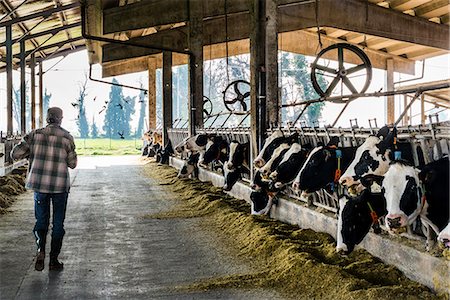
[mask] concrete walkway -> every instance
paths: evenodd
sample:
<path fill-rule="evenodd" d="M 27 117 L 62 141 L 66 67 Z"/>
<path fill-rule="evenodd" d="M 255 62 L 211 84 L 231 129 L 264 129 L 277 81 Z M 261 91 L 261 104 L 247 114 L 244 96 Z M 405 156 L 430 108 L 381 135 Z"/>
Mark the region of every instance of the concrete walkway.
<path fill-rule="evenodd" d="M 48 258 L 43 272 L 34 271 L 33 259 L 35 248 L 31 231 L 34 223 L 32 194 L 29 192 L 21 196 L 11 209 L 12 213 L 0 217 L 0 299 L 282 299 L 275 291 L 259 289 L 246 290 L 238 289 L 226 289 L 192 292 L 173 289 L 177 286 L 186 285 L 206 278 L 251 272 L 251 267 L 241 258 L 233 257 L 220 241 L 210 233 L 201 231 L 201 218 L 181 219 L 158 219 L 144 218 L 143 215 L 169 210 L 176 202 L 168 186 L 160 186 L 150 179 L 141 177 L 141 170 L 146 167 L 136 157 L 81 157 L 79 166 L 72 174 L 73 185 L 70 195 L 65 225 L 66 234 L 60 259 L 65 264 L 62 272 L 48 272 Z"/>

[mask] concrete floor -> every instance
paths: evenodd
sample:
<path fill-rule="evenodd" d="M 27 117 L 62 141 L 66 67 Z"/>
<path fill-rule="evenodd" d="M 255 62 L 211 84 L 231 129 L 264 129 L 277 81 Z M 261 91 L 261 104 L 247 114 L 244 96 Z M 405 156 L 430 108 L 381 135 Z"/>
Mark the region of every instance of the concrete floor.
<path fill-rule="evenodd" d="M 198 226 L 201 218 L 181 219 L 158 219 L 144 218 L 143 215 L 169 210 L 177 201 L 170 192 L 170 187 L 158 185 L 151 179 L 141 177 L 141 170 L 145 167 L 137 157 L 81 157 L 78 168 L 71 174 L 73 182 L 65 224 L 66 234 L 60 259 L 64 264 L 63 272 L 48 272 L 48 257 L 44 271 L 40 272 L 34 270 L 35 245 L 31 231 L 34 223 L 32 192 L 22 195 L 11 208 L 12 212 L 0 217 L 0 299 L 213 299 L 282 299 L 278 292 L 268 289 L 225 289 L 191 292 L 173 288 L 182 285 L 186 285 L 207 278 L 252 272 L 252 267 L 241 258 L 233 256 L 223 241 Z"/>

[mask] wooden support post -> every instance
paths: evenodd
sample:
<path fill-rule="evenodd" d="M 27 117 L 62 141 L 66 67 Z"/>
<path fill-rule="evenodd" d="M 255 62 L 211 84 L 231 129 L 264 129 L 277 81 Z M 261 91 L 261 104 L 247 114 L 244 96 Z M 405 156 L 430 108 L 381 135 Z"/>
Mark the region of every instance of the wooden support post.
<path fill-rule="evenodd" d="M 13 58 L 12 47 L 12 30 L 11 25 L 6 26 L 6 71 L 7 75 L 6 79 L 7 85 L 6 89 L 7 107 L 7 134 L 12 136 L 13 132 L 13 102 L 12 71 Z"/>
<path fill-rule="evenodd" d="M 252 157 L 256 156 L 263 139 L 263 134 L 266 134 L 261 129 L 259 125 L 259 119 L 260 115 L 259 110 L 260 105 L 259 100 L 259 89 L 261 82 L 261 76 L 265 69 L 264 65 L 265 61 L 265 13 L 264 0 L 251 0 L 250 14 L 251 16 L 250 24 L 251 28 L 250 33 L 250 73 L 251 95 L 251 125 Z M 265 103 L 262 103 L 262 107 L 265 107 Z M 261 100 L 266 101 L 262 97 Z"/>
<path fill-rule="evenodd" d="M 43 64 L 42 60 L 39 64 L 39 126 L 41 129 L 44 125 L 44 120 L 43 101 Z"/>
<path fill-rule="evenodd" d="M 392 91 L 394 88 L 394 63 L 393 59 L 387 59 L 386 62 L 386 83 L 387 91 Z M 387 96 L 387 101 L 386 105 L 387 111 L 387 124 L 393 124 L 395 121 L 395 96 Z"/>
<path fill-rule="evenodd" d="M 425 125 L 426 121 L 425 108 L 425 96 L 423 93 L 421 96 L 421 124 L 424 125 Z"/>
<path fill-rule="evenodd" d="M 149 129 L 155 129 L 156 127 L 156 119 L 157 121 L 156 112 L 156 59 L 154 58 L 149 58 L 148 61 L 148 119 L 149 124 L 148 122 Z"/>
<path fill-rule="evenodd" d="M 403 126 L 407 126 L 408 125 L 409 115 L 408 117 L 408 112 L 406 112 L 406 114 L 404 116 L 402 121 L 403 125 Z M 408 97 L 405 93 L 404 98 L 404 109 L 407 109 L 408 99 Z"/>
<path fill-rule="evenodd" d="M 278 54 L 277 15 L 277 1 L 273 0 L 266 0 L 265 3 L 266 6 L 265 11 L 266 15 L 265 42 L 265 55 L 266 77 L 266 101 L 268 120 L 269 125 L 273 125 L 278 126 L 279 122 L 281 122 L 280 113 L 280 103 L 278 85 Z"/>
<path fill-rule="evenodd" d="M 25 45 L 25 41 L 22 40 L 20 43 L 20 107 L 20 120 L 21 126 L 20 124 L 21 133 L 24 134 L 26 133 L 26 93 L 25 72 L 26 66 Z"/>
<path fill-rule="evenodd" d="M 34 52 L 31 56 L 30 68 L 31 72 L 31 80 L 30 78 L 31 84 L 31 128 L 32 130 L 36 129 L 36 94 L 35 83 L 36 85 L 35 78 L 35 55 Z"/>
<path fill-rule="evenodd" d="M 168 136 L 167 129 L 172 127 L 172 52 L 164 51 L 163 54 L 163 68 L 162 72 L 163 82 L 163 96 L 162 111 L 163 117 L 162 115 L 163 125 L 163 143 L 165 147 L 169 140 Z"/>
<path fill-rule="evenodd" d="M 188 109 L 189 109 L 189 134 L 191 135 L 195 134 L 195 128 L 203 127 L 203 42 L 202 44 L 203 36 L 203 1 L 189 1 L 189 49 L 194 54 L 189 57 L 189 67 L 190 93 Z"/>

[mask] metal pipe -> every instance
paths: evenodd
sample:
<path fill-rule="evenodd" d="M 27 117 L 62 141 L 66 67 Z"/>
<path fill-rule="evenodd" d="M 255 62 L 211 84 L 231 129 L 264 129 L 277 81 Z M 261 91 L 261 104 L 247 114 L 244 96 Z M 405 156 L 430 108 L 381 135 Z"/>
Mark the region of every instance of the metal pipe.
<path fill-rule="evenodd" d="M 421 94 L 427 91 L 443 89 L 450 87 L 450 82 L 445 82 L 447 83 L 443 83 L 425 87 L 420 87 L 398 90 L 382 92 L 362 93 L 353 94 L 340 96 L 327 97 L 323 97 L 315 99 L 304 101 L 300 103 L 284 104 L 280 107 L 293 107 L 301 105 L 310 104 L 327 101 L 331 102 L 342 103 L 346 103 L 347 101 L 362 97 L 377 97 L 390 96 L 402 94 L 418 93 Z"/>
<path fill-rule="evenodd" d="M 26 97 L 25 76 L 26 61 L 25 52 L 25 42 L 23 41 L 21 42 L 20 43 L 20 106 L 21 104 L 20 111 L 20 120 L 21 126 L 20 124 L 21 133 L 24 134 L 26 133 Z"/>
<path fill-rule="evenodd" d="M 142 91 L 146 94 L 148 93 L 148 90 L 146 89 L 131 86 L 118 83 L 116 83 L 105 81 L 98 79 L 92 78 L 92 64 L 90 64 L 89 67 L 89 79 L 92 81 L 107 84 L 111 85 L 116 86 L 133 89 L 137 90 Z"/>
<path fill-rule="evenodd" d="M 394 85 L 407 82 L 423 79 L 425 70 L 425 60 L 422 60 L 422 72 L 420 77 L 413 78 L 399 81 L 393 83 Z"/>
<path fill-rule="evenodd" d="M 403 117 L 407 112 L 408 110 L 419 96 L 422 94 L 421 92 L 417 91 L 413 98 L 412 98 L 410 102 L 404 110 L 400 115 L 397 120 L 394 124 L 396 126 L 401 121 Z"/>
<path fill-rule="evenodd" d="M 13 133 L 13 110 L 12 112 L 13 104 L 13 100 L 12 93 L 13 95 L 12 79 L 13 81 L 12 74 L 13 55 L 12 50 L 12 30 L 11 25 L 6 26 L 6 65 L 7 81 L 6 79 L 7 88 L 6 86 L 7 92 L 7 136 L 12 135 Z"/>

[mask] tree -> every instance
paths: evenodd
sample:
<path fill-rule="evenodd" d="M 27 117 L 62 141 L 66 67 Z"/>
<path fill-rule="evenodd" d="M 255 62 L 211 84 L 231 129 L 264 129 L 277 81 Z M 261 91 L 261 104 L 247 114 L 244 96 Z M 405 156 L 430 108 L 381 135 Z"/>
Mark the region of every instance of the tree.
<path fill-rule="evenodd" d="M 279 71 L 279 77 L 281 81 L 281 95 L 283 104 L 288 103 L 299 102 L 303 100 L 309 100 L 319 98 L 319 96 L 313 88 L 308 70 L 308 63 L 305 56 L 301 55 L 284 52 L 281 52 L 280 66 Z M 313 126 L 319 119 L 324 105 L 323 101 L 318 103 L 311 104 L 306 111 L 303 120 L 305 120 L 309 126 Z M 282 110 L 282 119 L 286 121 L 294 121 L 302 109 L 300 106 Z M 321 75 L 318 75 L 318 83 L 325 91 L 327 83 Z"/>
<path fill-rule="evenodd" d="M 76 102 L 74 103 L 78 109 L 78 116 L 76 122 L 79 132 L 81 138 L 87 138 L 89 135 L 89 125 L 87 120 L 84 102 L 86 98 L 87 94 L 87 86 L 88 78 L 86 75 L 85 78 L 84 82 L 79 82 L 79 95 Z"/>
<path fill-rule="evenodd" d="M 123 88 L 120 86 L 112 85 L 109 95 L 109 100 L 107 105 L 103 128 L 105 135 L 115 139 L 122 138 L 130 137 L 131 130 L 130 125 L 131 117 L 134 113 L 135 97 L 123 97 Z M 113 77 L 112 83 L 118 84 L 118 81 Z"/>
<path fill-rule="evenodd" d="M 138 124 L 136 132 L 136 137 L 140 137 L 143 135 L 145 118 L 146 112 L 146 104 L 145 97 L 146 95 L 144 91 L 141 91 L 139 95 L 139 103 L 141 104 L 140 107 L 139 117 Z M 143 85 L 141 81 L 140 86 L 142 89 L 143 87 Z"/>
<path fill-rule="evenodd" d="M 13 116 L 16 122 L 17 126 L 17 128 L 20 128 L 21 120 L 21 96 L 20 85 L 19 88 L 15 89 L 13 87 Z M 25 86 L 26 91 L 25 104 L 25 111 L 26 131 L 32 130 L 31 129 L 31 106 L 29 97 L 28 92 L 29 90 L 28 81 Z"/>
<path fill-rule="evenodd" d="M 96 125 L 94 117 L 93 118 L 91 128 L 91 137 L 94 138 L 98 138 L 98 133 L 99 135 L 98 130 L 97 125 Z"/>
<path fill-rule="evenodd" d="M 50 100 L 52 96 L 53 95 L 47 92 L 47 88 L 45 88 L 43 99 L 43 120 L 45 121 L 46 119 L 47 111 L 50 105 Z"/>

